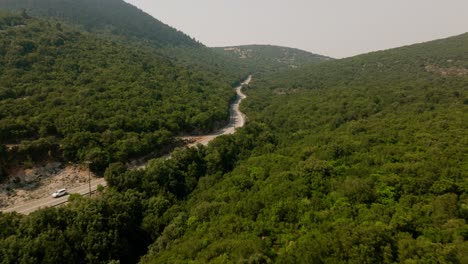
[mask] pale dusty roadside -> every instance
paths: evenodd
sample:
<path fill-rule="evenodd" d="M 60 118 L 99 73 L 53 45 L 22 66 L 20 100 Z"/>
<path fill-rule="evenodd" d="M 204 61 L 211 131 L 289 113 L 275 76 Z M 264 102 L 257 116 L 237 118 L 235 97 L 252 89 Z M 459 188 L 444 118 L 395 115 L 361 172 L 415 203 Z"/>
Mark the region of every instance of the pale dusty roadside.
<path fill-rule="evenodd" d="M 69 189 L 80 186 L 88 182 L 88 178 L 90 175 L 94 179 L 94 174 L 89 174 L 89 171 L 86 167 L 77 165 L 70 165 L 64 166 L 60 163 L 54 162 L 46 165 L 29 169 L 25 168 L 20 168 L 14 171 L 12 175 L 8 181 L 0 186 L 0 208 L 4 208 L 34 200 L 50 196 L 55 190 L 63 188 Z"/>
<path fill-rule="evenodd" d="M 89 185 L 89 183 L 84 185 L 79 186 L 75 188 L 67 189 L 67 195 L 59 198 L 54 198 L 50 196 L 44 198 L 33 200 L 29 202 L 25 203 L 21 203 L 15 206 L 5 209 L 4 212 L 15 212 L 23 214 L 29 214 L 39 209 L 48 207 L 52 207 L 60 205 L 68 202 L 69 194 L 91 195 L 97 190 L 99 185 L 105 187 L 107 184 L 103 178 L 99 178 L 97 179 L 93 179 Z"/>

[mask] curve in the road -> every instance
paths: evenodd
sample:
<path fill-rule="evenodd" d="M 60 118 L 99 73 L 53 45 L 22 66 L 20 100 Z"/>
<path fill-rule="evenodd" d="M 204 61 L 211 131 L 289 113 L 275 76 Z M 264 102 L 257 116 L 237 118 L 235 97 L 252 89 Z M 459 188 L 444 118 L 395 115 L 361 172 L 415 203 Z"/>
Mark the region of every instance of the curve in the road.
<path fill-rule="evenodd" d="M 236 129 L 245 126 L 245 116 L 239 109 L 240 104 L 247 96 L 242 91 L 243 86 L 247 85 L 252 81 L 252 76 L 249 76 L 245 81 L 235 88 L 237 95 L 235 100 L 230 107 L 230 120 L 227 126 L 216 132 L 207 135 L 194 137 L 184 137 L 184 139 L 188 141 L 187 147 L 191 147 L 199 144 L 206 145 L 218 136 L 225 135 L 234 134 Z M 42 208 L 58 206 L 67 202 L 69 195 L 58 198 L 47 197 L 42 199 L 32 201 L 4 209 L 3 212 L 17 212 L 23 214 L 28 214 L 33 212 Z M 86 184 L 75 188 L 68 191 L 69 194 L 75 193 L 83 195 L 90 194 L 88 182 Z M 102 178 L 91 181 L 91 192 L 96 191 L 98 185 L 106 186 L 106 181 Z M 139 168 L 144 168 L 144 166 L 140 166 Z"/>
<path fill-rule="evenodd" d="M 235 101 L 231 104 L 230 109 L 230 120 L 228 125 L 216 132 L 206 135 L 200 136 L 186 137 L 182 138 L 190 142 L 186 147 L 191 147 L 197 145 L 197 144 L 208 145 L 208 143 L 217 137 L 224 135 L 234 134 L 236 129 L 244 126 L 246 117 L 239 109 L 241 103 L 247 96 L 242 92 L 242 88 L 250 83 L 252 79 L 252 76 L 249 76 L 245 81 L 235 88 L 237 95 Z"/>

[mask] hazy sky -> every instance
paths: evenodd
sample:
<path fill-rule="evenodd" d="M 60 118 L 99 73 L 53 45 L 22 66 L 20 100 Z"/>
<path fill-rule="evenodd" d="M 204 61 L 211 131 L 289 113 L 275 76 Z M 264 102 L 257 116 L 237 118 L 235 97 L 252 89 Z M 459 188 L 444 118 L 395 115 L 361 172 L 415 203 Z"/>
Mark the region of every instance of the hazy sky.
<path fill-rule="evenodd" d="M 225 46 L 247 44 L 269 44 L 293 47 L 337 58 L 347 57 L 353 55 L 441 38 L 468 32 L 468 0 L 125 0 L 158 19 L 188 34 L 208 46 Z"/>

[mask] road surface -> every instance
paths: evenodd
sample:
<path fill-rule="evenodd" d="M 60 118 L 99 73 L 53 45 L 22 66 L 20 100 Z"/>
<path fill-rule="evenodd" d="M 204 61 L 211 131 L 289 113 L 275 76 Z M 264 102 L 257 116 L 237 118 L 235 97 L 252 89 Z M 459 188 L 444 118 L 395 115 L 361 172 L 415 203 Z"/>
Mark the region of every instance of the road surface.
<path fill-rule="evenodd" d="M 49 197 L 41 199 L 28 202 L 23 204 L 8 208 L 4 209 L 3 212 L 15 212 L 27 215 L 33 212 L 42 208 L 51 207 L 57 206 L 66 203 L 68 200 L 69 194 L 75 194 L 86 195 L 90 194 L 89 189 L 89 183 L 86 184 L 73 189 L 67 190 L 67 195 L 57 198 Z M 95 192 L 98 185 L 106 186 L 107 184 L 103 178 L 99 178 L 91 181 L 91 193 Z"/>
<path fill-rule="evenodd" d="M 245 125 L 245 116 L 239 109 L 240 103 L 247 97 L 242 91 L 242 87 L 250 83 L 252 76 L 249 76 L 241 85 L 235 88 L 237 95 L 236 100 L 230 105 L 230 120 L 227 126 L 214 133 L 202 136 L 192 137 L 185 137 L 183 138 L 190 142 L 186 147 L 191 147 L 199 144 L 206 145 L 215 138 L 222 135 L 234 134 L 236 129 Z M 8 208 L 4 209 L 3 212 L 17 212 L 26 215 L 42 208 L 58 206 L 67 202 L 69 195 L 58 198 L 49 197 L 32 201 Z M 89 194 L 89 183 L 66 191 L 70 194 L 76 193 L 78 194 L 85 195 Z M 97 179 L 91 181 L 91 193 L 96 191 L 98 185 L 106 186 L 107 184 L 103 178 Z M 144 165 L 136 168 L 144 168 Z"/>
<path fill-rule="evenodd" d="M 252 79 L 252 76 L 249 76 L 241 85 L 235 88 L 237 95 L 236 100 L 231 104 L 230 109 L 230 120 L 227 126 L 216 132 L 206 135 L 200 136 L 186 137 L 182 138 L 190 142 L 187 146 L 190 147 L 197 145 L 197 144 L 208 145 L 208 143 L 214 139 L 219 136 L 224 135 L 234 134 L 236 129 L 245 126 L 245 115 L 241 112 L 239 108 L 240 104 L 247 96 L 242 92 L 242 87 L 249 84 Z"/>

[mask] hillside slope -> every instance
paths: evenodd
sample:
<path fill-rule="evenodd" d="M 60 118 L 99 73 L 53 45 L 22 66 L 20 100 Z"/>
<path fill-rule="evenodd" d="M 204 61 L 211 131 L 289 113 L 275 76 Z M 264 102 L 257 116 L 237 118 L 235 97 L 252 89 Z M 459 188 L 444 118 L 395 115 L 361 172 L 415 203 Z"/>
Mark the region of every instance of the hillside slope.
<path fill-rule="evenodd" d="M 284 70 L 297 68 L 305 65 L 314 64 L 330 60 L 331 58 L 324 56 L 297 49 L 277 46 L 269 45 L 246 45 L 244 46 L 222 47 L 214 48 L 218 53 L 225 54 L 232 58 L 239 59 L 243 65 L 258 73 L 266 73 L 283 71 Z"/>
<path fill-rule="evenodd" d="M 467 35 L 449 39 L 325 63 L 254 81 L 244 108 L 251 121 L 234 135 L 219 137 L 207 147 L 177 150 L 167 159 L 152 160 L 145 170 L 129 171 L 121 164 L 112 164 L 105 174 L 109 187 L 92 199 L 74 196 L 66 206 L 38 211 L 26 217 L 0 213 L 0 257 L 6 262 L 61 262 L 73 263 L 114 261 L 152 263 L 344 263 L 414 263 L 466 263 L 468 259 L 468 201 L 467 96 L 466 55 L 468 50 Z"/>
<path fill-rule="evenodd" d="M 0 3 L 0 9 L 19 12 L 25 9 L 28 14 L 45 18 L 52 18 L 66 22 L 69 24 L 78 25 L 84 30 L 92 33 L 116 35 L 131 39 L 137 39 L 148 42 L 157 47 L 175 46 L 194 47 L 202 46 L 183 33 L 161 22 L 133 6 L 121 0 L 2 0 Z"/>
<path fill-rule="evenodd" d="M 286 85 L 296 88 L 317 88 L 334 85 L 342 85 L 365 84 L 375 81 L 382 83 L 399 79 L 403 81 L 415 79 L 422 79 L 423 75 L 432 78 L 439 76 L 452 77 L 461 77 L 466 76 L 466 70 L 468 62 L 465 45 L 467 41 L 468 34 L 462 35 L 430 42 L 383 51 L 375 52 L 341 60 L 334 61 L 318 66 L 310 65 L 304 68 L 287 72 L 280 76 L 273 76 L 272 80 L 277 86 Z"/>
<path fill-rule="evenodd" d="M 0 5 L 0 10 L 5 10 L 17 13 L 21 13 L 24 9 L 28 15 L 45 19 L 57 20 L 85 31 L 92 33 L 101 38 L 114 41 L 126 46 L 130 46 L 166 57 L 177 65 L 196 71 L 208 71 L 216 75 L 218 79 L 222 80 L 233 85 L 237 84 L 240 80 L 248 75 L 248 69 L 242 65 L 237 59 L 217 53 L 191 38 L 185 34 L 161 22 L 155 18 L 122 0 L 1 0 Z"/>
<path fill-rule="evenodd" d="M 19 160 L 35 160 L 63 154 L 65 160 L 76 161 L 95 160 L 94 165 L 101 170 L 111 161 L 125 161 L 129 158 L 153 151 L 171 143 L 171 135 L 196 131 L 210 131 L 225 122 L 229 115 L 229 102 L 234 95 L 228 83 L 207 72 L 194 71 L 175 65 L 166 58 L 155 54 L 123 46 L 68 27 L 59 23 L 11 15 L 0 15 L 0 143 L 9 144 L 22 143 L 12 157 L 19 155 Z"/>
<path fill-rule="evenodd" d="M 457 37 L 339 60 L 302 68 L 255 81 L 247 91 L 249 98 L 243 106 L 251 122 L 243 132 L 231 138 L 222 138 L 215 143 L 229 161 L 223 166 L 228 172 L 221 177 L 213 173 L 203 177 L 182 210 L 151 247 L 142 263 L 213 262 L 340 263 L 376 263 L 415 262 L 464 263 L 468 261 L 468 188 L 468 57 L 468 34 Z"/>

